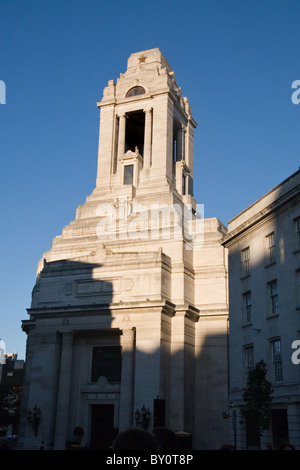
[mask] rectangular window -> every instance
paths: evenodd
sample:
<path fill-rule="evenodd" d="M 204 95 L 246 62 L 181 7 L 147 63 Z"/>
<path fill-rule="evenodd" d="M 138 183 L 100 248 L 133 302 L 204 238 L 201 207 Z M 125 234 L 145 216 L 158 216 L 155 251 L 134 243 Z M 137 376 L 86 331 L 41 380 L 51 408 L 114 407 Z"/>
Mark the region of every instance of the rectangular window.
<path fill-rule="evenodd" d="M 269 263 L 273 263 L 276 261 L 275 250 L 275 233 L 273 232 L 266 237 L 267 239 L 268 260 Z"/>
<path fill-rule="evenodd" d="M 299 217 L 295 219 L 296 235 L 296 248 L 299 249 L 300 249 L 300 217 Z"/>
<path fill-rule="evenodd" d="M 242 250 L 242 254 L 241 252 L 242 258 L 242 275 L 245 276 L 249 275 L 250 273 L 250 249 L 248 246 L 246 249 Z"/>
<path fill-rule="evenodd" d="M 245 359 L 246 371 L 247 373 L 252 370 L 254 369 L 254 350 L 253 346 L 250 346 L 245 348 Z"/>
<path fill-rule="evenodd" d="M 282 362 L 281 345 L 281 341 L 282 340 L 278 339 L 271 342 L 272 352 L 273 371 L 274 377 L 275 382 L 280 382 L 283 380 L 282 367 Z"/>
<path fill-rule="evenodd" d="M 186 195 L 186 176 L 183 172 L 182 177 L 182 195 Z"/>
<path fill-rule="evenodd" d="M 94 347 L 93 350 L 92 362 L 91 381 L 96 382 L 102 375 L 110 382 L 121 382 L 121 347 L 117 346 L 113 347 L 102 347 Z"/>
<path fill-rule="evenodd" d="M 125 165 L 124 168 L 124 184 L 127 185 L 132 185 L 133 183 L 133 179 L 134 165 Z"/>
<path fill-rule="evenodd" d="M 278 314 L 279 312 L 278 294 L 277 287 L 277 280 L 274 280 L 269 283 L 268 284 L 268 291 L 270 303 L 269 313 L 272 315 Z"/>
<path fill-rule="evenodd" d="M 243 294 L 243 304 L 244 316 L 243 321 L 246 323 L 251 323 L 252 321 L 252 304 L 251 291 L 249 291 Z"/>
<path fill-rule="evenodd" d="M 296 304 L 296 308 L 299 308 L 300 306 L 300 269 L 297 269 L 296 272 Z"/>

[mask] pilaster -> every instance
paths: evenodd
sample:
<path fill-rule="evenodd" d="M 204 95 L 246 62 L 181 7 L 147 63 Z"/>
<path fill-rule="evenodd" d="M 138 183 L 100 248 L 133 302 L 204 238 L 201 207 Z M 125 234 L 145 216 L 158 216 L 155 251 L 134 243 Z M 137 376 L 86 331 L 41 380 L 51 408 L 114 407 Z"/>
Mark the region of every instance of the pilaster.
<path fill-rule="evenodd" d="M 119 431 L 126 429 L 133 425 L 133 412 L 134 390 L 134 366 L 135 344 L 135 328 L 130 329 L 124 329 L 121 337 L 122 351 L 122 367 L 121 386 L 120 395 L 119 418 Z"/>
<path fill-rule="evenodd" d="M 73 332 L 64 332 L 62 335 L 62 345 L 60 366 L 60 370 L 58 390 L 58 397 L 56 415 L 55 437 L 54 450 L 64 450 L 67 439 L 69 407 L 70 387 L 71 383 L 72 361 L 73 339 Z"/>

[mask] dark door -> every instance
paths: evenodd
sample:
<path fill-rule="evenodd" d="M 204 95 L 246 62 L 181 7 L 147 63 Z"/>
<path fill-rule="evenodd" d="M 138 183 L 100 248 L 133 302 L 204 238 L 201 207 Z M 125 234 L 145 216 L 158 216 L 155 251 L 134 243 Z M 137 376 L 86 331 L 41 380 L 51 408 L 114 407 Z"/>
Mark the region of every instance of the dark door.
<path fill-rule="evenodd" d="M 108 449 L 112 444 L 113 429 L 114 419 L 114 405 L 110 404 L 101 404 L 99 405 L 92 405 L 92 411 L 91 434 L 91 442 L 90 447 L 93 449 Z"/>
<path fill-rule="evenodd" d="M 289 438 L 288 433 L 288 425 L 287 410 L 285 409 L 273 409 L 272 412 L 272 431 L 273 445 L 274 449 L 277 449 L 279 445 L 282 441 L 288 441 Z"/>
<path fill-rule="evenodd" d="M 258 425 L 257 418 L 258 417 L 253 414 L 249 413 L 247 413 L 245 417 L 246 417 L 246 434 L 247 446 L 247 450 L 256 450 L 260 449 L 260 430 Z"/>

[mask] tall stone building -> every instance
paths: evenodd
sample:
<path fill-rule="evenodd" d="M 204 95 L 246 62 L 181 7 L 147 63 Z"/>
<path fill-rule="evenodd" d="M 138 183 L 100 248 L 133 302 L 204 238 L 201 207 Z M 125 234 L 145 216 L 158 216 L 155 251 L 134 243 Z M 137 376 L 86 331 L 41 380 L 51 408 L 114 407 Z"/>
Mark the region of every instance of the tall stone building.
<path fill-rule="evenodd" d="M 193 196 L 193 135 L 196 125 L 188 100 L 182 96 L 171 67 L 158 48 L 130 55 L 127 70 L 117 81 L 110 80 L 98 105 L 100 112 L 98 168 L 96 187 L 84 204 L 78 207 L 75 220 L 66 226 L 40 261 L 28 319 L 22 323 L 27 336 L 26 371 L 22 421 L 19 438 L 19 447 L 35 448 L 43 438 L 47 447 L 64 450 L 66 442 L 74 440 L 73 429 L 82 429 L 81 442 L 88 442 L 92 448 L 104 448 L 110 443 L 112 428 L 122 430 L 134 425 L 151 428 L 161 425 L 192 434 L 193 448 L 218 448 L 227 438 L 228 420 L 223 418 L 227 408 L 227 322 L 228 318 L 226 249 L 219 243 L 227 231 L 219 220 L 199 218 L 199 208 Z M 40 410 L 37 429 L 27 422 L 27 410 L 36 406 Z"/>
<path fill-rule="evenodd" d="M 264 448 L 271 444 L 275 450 L 283 440 L 290 440 L 296 449 L 300 449 L 300 424 L 299 353 L 300 337 L 299 332 L 300 288 L 300 170 L 298 170 L 231 220 L 228 227 L 228 232 L 223 241 L 224 245 L 228 250 L 229 280 L 230 338 L 229 342 L 230 382 L 229 398 L 230 406 L 230 423 L 235 416 L 236 426 L 229 425 L 239 449 Z M 244 404 L 242 394 L 247 384 L 247 374 L 260 359 L 266 363 L 268 380 L 272 383 L 273 392 L 272 397 L 270 426 L 260 437 L 254 434 L 240 410 Z"/>

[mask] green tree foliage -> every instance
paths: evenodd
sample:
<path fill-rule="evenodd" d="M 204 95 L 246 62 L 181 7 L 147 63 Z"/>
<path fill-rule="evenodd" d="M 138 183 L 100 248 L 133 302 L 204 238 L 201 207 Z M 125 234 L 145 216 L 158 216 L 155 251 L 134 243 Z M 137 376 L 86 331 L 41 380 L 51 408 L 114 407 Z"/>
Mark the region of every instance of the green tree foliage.
<path fill-rule="evenodd" d="M 267 374 L 267 368 L 265 362 L 262 360 L 255 364 L 254 369 L 248 372 L 247 385 L 243 393 L 243 399 L 245 404 L 242 410 L 242 413 L 246 418 L 247 425 L 252 428 L 252 433 L 256 433 L 259 437 L 263 431 L 269 428 L 271 421 L 271 409 L 272 395 L 273 391 L 271 382 L 266 378 Z"/>
<path fill-rule="evenodd" d="M 8 428 L 9 424 L 13 426 L 13 432 L 16 433 L 17 431 L 19 418 L 20 404 L 21 397 L 22 391 L 22 387 L 17 385 L 5 384 L 0 384 L 0 425 L 2 429 Z"/>

